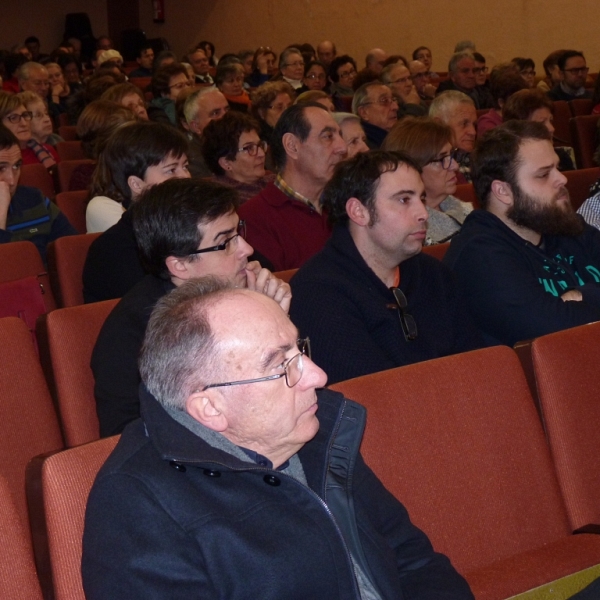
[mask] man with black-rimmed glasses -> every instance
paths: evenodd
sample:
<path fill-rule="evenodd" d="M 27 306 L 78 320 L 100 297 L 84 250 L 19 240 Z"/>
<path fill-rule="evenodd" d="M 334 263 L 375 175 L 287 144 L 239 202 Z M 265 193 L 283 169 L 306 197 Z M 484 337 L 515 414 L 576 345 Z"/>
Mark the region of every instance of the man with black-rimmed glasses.
<path fill-rule="evenodd" d="M 592 97 L 592 90 L 585 89 L 585 83 L 589 70 L 583 53 L 575 50 L 566 50 L 558 59 L 557 64 L 563 79 L 551 90 L 547 94 L 553 101 L 568 101 L 576 99 L 584 99 Z"/>
<path fill-rule="evenodd" d="M 247 261 L 254 249 L 244 240 L 245 228 L 237 215 L 238 195 L 233 188 L 212 182 L 190 179 L 177 179 L 151 187 L 131 209 L 135 234 L 142 262 L 148 274 L 126 294 L 108 317 L 101 331 L 92 356 L 91 366 L 95 379 L 95 393 L 101 436 L 113 435 L 122 431 L 126 424 L 139 416 L 139 400 L 138 396 L 139 376 L 137 362 L 149 316 L 157 300 L 188 280 L 209 275 L 221 278 L 235 286 L 260 291 L 277 301 L 284 310 L 288 310 L 291 294 L 289 286 L 255 261 Z"/>
<path fill-rule="evenodd" d="M 426 236 L 428 214 L 424 204 L 425 193 L 418 166 L 409 158 L 397 152 L 371 151 L 340 163 L 323 193 L 322 202 L 334 225 L 333 234 L 323 250 L 305 264 L 291 280 L 293 298 L 289 314 L 303 336 L 310 336 L 314 359 L 325 369 L 332 383 L 391 368 L 474 349 L 483 346 L 482 339 L 465 310 L 450 271 L 437 260 L 420 252 Z"/>

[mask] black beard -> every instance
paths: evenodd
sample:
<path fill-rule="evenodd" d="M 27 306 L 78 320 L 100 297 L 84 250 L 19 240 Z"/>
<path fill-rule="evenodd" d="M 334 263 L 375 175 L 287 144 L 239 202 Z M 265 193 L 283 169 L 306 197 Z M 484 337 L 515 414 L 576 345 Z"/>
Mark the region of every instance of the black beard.
<path fill-rule="evenodd" d="M 537 198 L 524 193 L 517 185 L 512 185 L 514 202 L 512 207 L 507 211 L 506 216 L 517 225 L 531 230 L 541 235 L 546 235 L 576 237 L 583 233 L 585 225 L 584 221 L 574 211 L 570 203 L 562 206 L 555 202 L 556 198 L 569 193 L 565 188 L 561 189 L 551 204 L 544 204 Z"/>

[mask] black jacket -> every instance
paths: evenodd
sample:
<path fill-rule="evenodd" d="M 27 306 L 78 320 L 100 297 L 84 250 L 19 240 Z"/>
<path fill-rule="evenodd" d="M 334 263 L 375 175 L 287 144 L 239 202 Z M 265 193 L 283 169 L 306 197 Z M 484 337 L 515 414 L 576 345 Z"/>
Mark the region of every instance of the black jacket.
<path fill-rule="evenodd" d="M 587 224 L 583 234 L 577 237 L 543 236 L 543 249 L 536 247 L 519 236 L 493 214 L 482 210 L 475 210 L 467 217 L 460 231 L 453 239 L 444 261 L 455 273 L 470 311 L 476 323 L 491 343 L 500 343 L 512 346 L 518 342 L 578 325 L 600 320 L 600 232 Z M 579 289 L 583 295 L 583 301 L 562 301 L 560 297 L 567 289 Z"/>
<path fill-rule="evenodd" d="M 400 287 L 408 301 L 407 312 L 414 317 L 418 330 L 418 338 L 413 341 L 406 341 L 401 328 L 397 306 L 392 293 L 364 261 L 345 226 L 337 226 L 323 250 L 304 264 L 290 282 L 293 295 L 289 314 L 303 337 L 310 336 L 313 360 L 326 372 L 331 383 L 392 368 L 483 347 L 483 341 L 467 312 L 451 272 L 435 258 L 420 253 L 400 264 Z"/>
<path fill-rule="evenodd" d="M 150 394 L 141 392 L 142 419 L 130 425 L 96 479 L 88 503 L 83 544 L 82 576 L 87 600 L 210 598 L 278 600 L 348 600 L 359 597 L 349 550 L 377 587 L 383 599 L 451 600 L 473 598 L 467 584 L 444 556 L 434 552 L 426 536 L 411 523 L 404 507 L 390 494 L 363 461 L 358 451 L 365 419 L 365 408 L 329 390 L 319 392 L 319 433 L 298 452 L 309 488 L 284 473 L 243 461 L 213 447 L 173 420 Z"/>

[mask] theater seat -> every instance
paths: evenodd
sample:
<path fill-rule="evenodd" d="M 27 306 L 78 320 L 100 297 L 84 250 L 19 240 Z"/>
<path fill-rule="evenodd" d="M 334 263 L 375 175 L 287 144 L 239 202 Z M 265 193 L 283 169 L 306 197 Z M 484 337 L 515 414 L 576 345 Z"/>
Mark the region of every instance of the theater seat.
<path fill-rule="evenodd" d="M 58 182 L 58 187 L 60 192 L 68 192 L 72 175 L 75 169 L 81 165 L 94 164 L 93 160 L 85 158 L 74 160 L 64 160 L 57 164 Z"/>
<path fill-rule="evenodd" d="M 460 200 L 464 202 L 470 202 L 474 208 L 479 208 L 479 203 L 472 183 L 466 183 L 457 185 L 455 193 L 453 195 Z"/>
<path fill-rule="evenodd" d="M 21 173 L 19 179 L 19 185 L 35 187 L 39 189 L 46 198 L 54 199 L 55 195 L 55 190 L 53 178 L 45 167 L 40 163 L 35 164 L 25 165 L 21 166 Z"/>
<path fill-rule="evenodd" d="M 445 243 L 430 245 L 432 246 L 425 246 L 422 248 L 422 252 L 431 256 L 432 256 L 440 261 L 444 258 L 445 254 L 450 246 L 450 242 L 445 242 Z"/>
<path fill-rule="evenodd" d="M 73 447 L 99 439 L 99 428 L 94 395 L 94 379 L 90 365 L 92 352 L 101 329 L 106 319 L 118 301 L 117 299 L 56 310 L 38 321 L 38 336 L 40 340 L 40 354 L 46 373 L 51 373 L 51 383 L 55 393 L 61 425 L 66 447 Z"/>
<path fill-rule="evenodd" d="M 539 337 L 533 341 L 531 352 L 543 417 L 559 481 L 572 528 L 576 529 L 592 523 L 600 526 L 600 411 L 599 393 L 600 387 L 600 342 L 600 323 L 594 323 Z"/>
<path fill-rule="evenodd" d="M 58 127 L 58 135 L 63 138 L 64 141 L 75 141 L 78 139 L 77 132 L 77 126 L 68 125 L 62 125 Z"/>
<path fill-rule="evenodd" d="M 66 160 L 77 160 L 86 158 L 83 152 L 82 146 L 80 141 L 63 141 L 65 142 L 60 142 L 56 145 L 56 149 L 61 161 Z"/>
<path fill-rule="evenodd" d="M 62 237 L 49 244 L 47 252 L 48 270 L 52 287 L 58 306 L 63 307 L 76 306 L 84 303 L 82 274 L 89 247 L 101 234 L 97 233 Z"/>
<path fill-rule="evenodd" d="M 71 224 L 76 229 L 79 234 L 85 234 L 87 230 L 86 227 L 86 216 L 87 202 L 89 197 L 89 193 L 86 189 L 79 191 L 67 191 L 57 194 L 55 202 L 59 208 L 65 215 Z M 78 162 L 76 161 L 66 161 L 69 162 Z"/>
<path fill-rule="evenodd" d="M 590 115 L 593 108 L 593 103 L 591 99 L 585 98 L 580 98 L 569 101 L 570 108 L 573 116 Z"/>
<path fill-rule="evenodd" d="M 590 195 L 589 193 L 590 187 L 600 176 L 600 167 L 594 167 L 590 168 L 568 171 L 563 173 L 567 179 L 566 186 L 569 192 L 572 206 L 576 211 Z"/>
<path fill-rule="evenodd" d="M 447 554 L 457 569 L 467 578 L 477 599 L 501 600 L 580 570 L 600 563 L 600 537 L 588 534 L 573 537 L 540 422 L 518 359 L 512 349 L 500 346 L 419 363 L 339 383 L 332 387 L 364 405 L 368 411 L 367 424 L 362 446 L 363 457 L 390 491 L 406 505 L 412 520 L 428 534 L 435 549 Z"/>
<path fill-rule="evenodd" d="M 574 117 L 570 119 L 570 130 L 573 143 L 571 144 L 574 148 L 577 164 L 579 168 L 591 168 L 595 166 L 594 155 L 597 145 L 598 115 L 586 115 Z"/>
<path fill-rule="evenodd" d="M 27 467 L 27 483 L 32 528 L 35 532 L 34 547 L 38 569 L 45 597 L 57 600 L 85 600 L 81 576 L 82 541 L 86 503 L 96 474 L 114 448 L 120 437 L 116 436 L 43 457 L 36 457 Z"/>
<path fill-rule="evenodd" d="M 554 136 L 555 145 L 560 146 L 573 146 L 569 121 L 571 118 L 571 109 L 567 101 L 553 101 L 553 124 L 555 129 Z M 577 161 L 578 166 L 582 166 Z"/>

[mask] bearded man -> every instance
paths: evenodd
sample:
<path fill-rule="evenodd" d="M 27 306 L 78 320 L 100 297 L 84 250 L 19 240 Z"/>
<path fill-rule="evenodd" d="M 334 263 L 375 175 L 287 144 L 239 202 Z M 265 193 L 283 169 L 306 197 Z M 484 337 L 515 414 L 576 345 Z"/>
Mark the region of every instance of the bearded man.
<path fill-rule="evenodd" d="M 550 134 L 544 125 L 535 122 L 509 121 L 485 134 L 478 144 L 472 159 L 472 174 L 476 193 L 483 210 L 472 211 L 454 240 L 443 261 L 455 272 L 472 316 L 490 343 L 500 343 L 512 346 L 517 342 L 571 327 L 600 320 L 600 232 L 587 224 L 574 211 L 571 205 L 564 175 L 558 169 L 559 160 L 553 148 Z"/>

